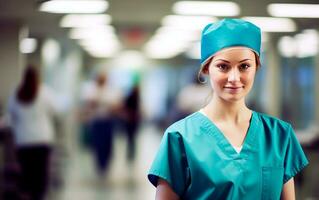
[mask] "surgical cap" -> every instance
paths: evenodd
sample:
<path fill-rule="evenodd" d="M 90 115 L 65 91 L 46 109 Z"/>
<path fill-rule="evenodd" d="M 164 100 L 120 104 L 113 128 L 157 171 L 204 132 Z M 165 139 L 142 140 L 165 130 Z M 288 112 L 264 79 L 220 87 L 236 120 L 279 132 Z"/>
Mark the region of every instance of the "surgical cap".
<path fill-rule="evenodd" d="M 258 56 L 260 55 L 261 39 L 261 32 L 260 28 L 253 24 L 247 21 L 240 19 L 232 19 L 226 18 L 215 23 L 211 23 L 206 26 L 202 31 L 201 44 L 201 66 L 205 65 L 210 58 L 217 52 L 223 49 L 236 46 L 240 46 L 247 47 L 254 51 Z"/>

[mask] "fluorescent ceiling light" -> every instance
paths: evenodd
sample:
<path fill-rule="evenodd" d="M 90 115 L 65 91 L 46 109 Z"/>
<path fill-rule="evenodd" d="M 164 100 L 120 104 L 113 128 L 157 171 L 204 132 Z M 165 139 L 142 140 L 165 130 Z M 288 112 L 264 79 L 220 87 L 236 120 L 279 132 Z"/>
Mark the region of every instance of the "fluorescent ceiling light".
<path fill-rule="evenodd" d="M 118 41 L 113 39 L 114 40 L 83 40 L 79 41 L 79 43 L 82 47 L 89 48 L 91 47 L 96 48 L 118 48 L 120 46 Z"/>
<path fill-rule="evenodd" d="M 171 50 L 176 50 L 180 51 L 181 50 L 185 50 L 188 46 L 189 45 L 183 42 L 175 42 L 173 47 L 171 44 L 172 44 L 172 41 L 168 40 L 151 40 L 146 44 L 146 48 L 155 49 L 164 50 L 162 51 Z"/>
<path fill-rule="evenodd" d="M 106 58 L 115 57 L 117 53 L 117 51 L 87 51 L 92 57 L 99 58 Z"/>
<path fill-rule="evenodd" d="M 148 57 L 154 59 L 167 59 L 172 58 L 176 56 L 181 53 L 181 52 L 173 50 L 170 50 L 164 51 L 160 49 L 159 50 L 157 49 L 145 49 L 144 52 L 147 56 Z"/>
<path fill-rule="evenodd" d="M 208 23 L 204 25 L 200 24 L 196 24 L 188 25 L 189 26 L 179 24 L 172 26 L 174 25 L 164 25 L 159 28 L 163 29 L 161 28 L 165 29 L 169 29 L 179 31 L 185 31 L 185 33 L 190 32 L 196 32 L 196 31 L 200 33 L 203 29 Z M 214 21 L 210 21 L 209 23 L 214 23 Z"/>
<path fill-rule="evenodd" d="M 149 57 L 151 58 L 164 59 L 171 58 L 176 56 L 185 50 L 188 46 L 188 44 L 184 42 L 179 42 L 175 40 L 174 42 L 169 40 L 151 40 L 145 45 L 144 50 L 145 54 Z M 174 43 L 174 45 L 173 46 L 170 44 Z"/>
<path fill-rule="evenodd" d="M 88 47 L 84 47 L 85 50 L 93 52 L 114 52 L 114 51 L 119 49 L 119 47 L 105 47 L 99 46 L 93 47 L 95 46 L 92 46 Z"/>
<path fill-rule="evenodd" d="M 267 6 L 268 13 L 272 16 L 279 17 L 283 17 L 302 18 L 319 18 L 319 4 L 271 4 Z"/>
<path fill-rule="evenodd" d="M 260 27 L 263 32 L 295 32 L 297 28 L 296 29 L 296 25 L 293 20 L 292 20 L 288 18 L 281 18 L 263 17 L 246 17 L 242 18 L 253 23 Z"/>
<path fill-rule="evenodd" d="M 88 53 L 94 57 L 111 57 L 115 56 L 115 54 L 119 52 L 120 46 L 105 46 L 99 45 L 97 46 L 85 46 L 84 48 Z"/>
<path fill-rule="evenodd" d="M 184 15 L 201 15 L 220 16 L 236 16 L 240 14 L 240 8 L 237 3 L 226 1 L 213 1 L 215 2 L 209 1 L 178 1 L 180 2 L 176 2 L 173 6 L 173 12 L 177 14 Z"/>
<path fill-rule="evenodd" d="M 25 38 L 20 41 L 19 49 L 20 47 L 20 52 L 25 54 L 29 54 L 34 52 L 36 50 L 37 46 L 37 40 L 33 38 Z"/>
<path fill-rule="evenodd" d="M 102 14 L 68 14 L 70 15 L 66 15 L 61 19 L 60 24 L 61 27 L 87 27 L 101 25 L 105 25 L 110 24 L 111 20 L 111 16 L 110 15 Z"/>
<path fill-rule="evenodd" d="M 77 39 L 96 38 L 104 38 L 115 37 L 115 32 L 114 27 L 110 26 L 96 26 L 98 27 L 80 28 L 75 28 L 71 29 L 69 33 L 69 37 L 72 39 Z"/>
<path fill-rule="evenodd" d="M 162 20 L 162 25 L 165 26 L 174 28 L 179 29 L 201 30 L 208 24 L 217 21 L 217 19 L 213 17 L 203 16 L 189 16 L 171 15 L 167 15 L 169 16 L 165 16 Z"/>
<path fill-rule="evenodd" d="M 170 28 L 162 27 L 157 30 L 155 36 L 154 34 L 153 39 L 157 38 L 157 39 L 161 38 L 165 38 L 171 40 L 178 40 L 189 41 L 200 40 L 200 37 L 201 35 L 199 31 L 185 31 L 172 29 Z"/>
<path fill-rule="evenodd" d="M 57 13 L 102 13 L 106 11 L 108 7 L 108 2 L 103 0 L 50 0 L 52 1 L 47 1 L 41 4 L 39 10 L 44 12 Z"/>
<path fill-rule="evenodd" d="M 148 42 L 145 46 L 144 50 L 147 55 L 152 58 L 171 58 L 181 53 L 186 50 L 189 46 L 191 42 L 200 40 L 201 31 L 207 24 L 215 22 L 216 18 L 205 16 L 186 16 L 170 15 L 162 18 L 162 27 L 157 30 L 155 34 Z"/>

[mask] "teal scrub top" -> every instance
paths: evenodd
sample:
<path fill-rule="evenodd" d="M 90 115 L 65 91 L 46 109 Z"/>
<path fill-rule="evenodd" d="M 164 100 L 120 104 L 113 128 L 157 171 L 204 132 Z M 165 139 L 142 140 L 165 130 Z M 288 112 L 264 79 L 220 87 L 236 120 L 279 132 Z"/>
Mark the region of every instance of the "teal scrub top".
<path fill-rule="evenodd" d="M 166 130 L 161 142 L 159 149 L 148 175 L 149 180 L 155 187 L 159 178 L 166 180 L 174 191 L 181 199 L 200 200 L 212 199 L 217 200 L 243 199 L 248 200 L 273 200 L 280 199 L 283 184 L 285 183 L 303 169 L 309 163 L 298 141 L 290 124 L 276 118 L 260 113 L 253 111 L 249 128 L 240 153 L 237 153 L 233 147 L 218 128 L 213 124 L 211 120 L 201 113 L 197 112 L 173 124 Z"/>

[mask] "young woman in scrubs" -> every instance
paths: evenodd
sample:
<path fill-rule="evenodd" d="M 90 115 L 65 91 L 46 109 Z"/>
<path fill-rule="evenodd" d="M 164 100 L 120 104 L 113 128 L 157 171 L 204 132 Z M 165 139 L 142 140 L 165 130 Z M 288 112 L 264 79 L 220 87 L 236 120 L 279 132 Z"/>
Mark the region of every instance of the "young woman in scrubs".
<path fill-rule="evenodd" d="M 201 45 L 201 72 L 208 75 L 213 92 L 213 96 L 210 102 L 200 110 L 173 124 L 166 130 L 157 154 L 148 175 L 150 182 L 157 187 L 156 200 L 175 200 L 179 199 L 202 200 L 210 199 L 215 200 L 237 199 L 248 200 L 273 200 L 280 199 L 291 200 L 295 199 L 294 182 L 293 177 L 306 166 L 308 162 L 290 124 L 274 117 L 251 110 L 246 106 L 245 98 L 251 89 L 260 63 L 261 30 L 253 24 L 240 19 L 226 19 L 207 25 L 202 32 Z"/>

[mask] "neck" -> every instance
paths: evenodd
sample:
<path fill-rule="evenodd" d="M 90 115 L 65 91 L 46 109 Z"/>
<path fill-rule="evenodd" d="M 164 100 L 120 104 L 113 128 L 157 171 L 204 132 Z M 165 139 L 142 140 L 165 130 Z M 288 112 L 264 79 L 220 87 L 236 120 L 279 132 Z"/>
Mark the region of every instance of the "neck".
<path fill-rule="evenodd" d="M 249 120 L 251 115 L 251 110 L 246 106 L 245 101 L 244 99 L 238 101 L 232 102 L 228 102 L 221 99 L 217 97 L 213 97 L 209 104 L 204 108 L 205 113 L 215 121 L 226 121 L 234 123 L 239 123 L 243 121 Z"/>

